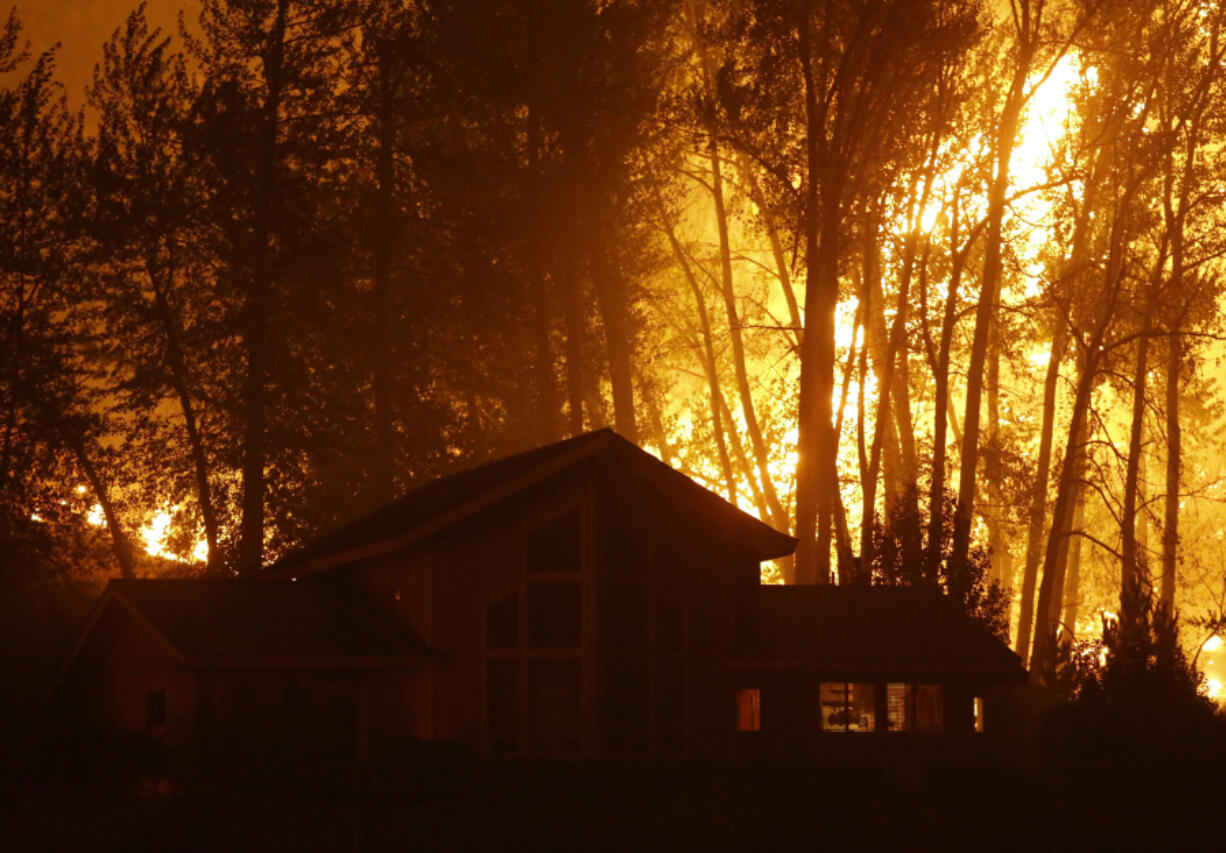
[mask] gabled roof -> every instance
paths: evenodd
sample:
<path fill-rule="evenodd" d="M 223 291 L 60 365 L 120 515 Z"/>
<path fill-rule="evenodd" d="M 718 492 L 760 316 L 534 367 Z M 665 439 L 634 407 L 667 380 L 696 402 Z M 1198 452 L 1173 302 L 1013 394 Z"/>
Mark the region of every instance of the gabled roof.
<path fill-rule="evenodd" d="M 151 632 L 180 664 L 187 667 L 276 666 L 414 666 L 436 661 L 438 656 L 421 638 L 360 589 L 347 585 L 318 581 L 296 583 L 287 581 L 161 578 L 110 580 L 60 675 L 67 671 L 105 613 L 118 607 Z"/>
<path fill-rule="evenodd" d="M 741 656 L 745 659 L 851 675 L 860 673 L 891 677 L 972 674 L 1006 682 L 1024 682 L 1027 675 L 1018 656 L 938 590 L 932 588 L 820 586 L 765 586 L 758 587 L 760 620 L 759 649 Z"/>
<path fill-rule="evenodd" d="M 286 555 L 267 570 L 272 577 L 300 576 L 410 546 L 501 502 L 551 476 L 603 454 L 616 457 L 618 470 L 636 476 L 638 481 L 710 519 L 745 542 L 761 561 L 792 553 L 796 540 L 743 512 L 609 429 L 601 429 L 436 479 Z"/>

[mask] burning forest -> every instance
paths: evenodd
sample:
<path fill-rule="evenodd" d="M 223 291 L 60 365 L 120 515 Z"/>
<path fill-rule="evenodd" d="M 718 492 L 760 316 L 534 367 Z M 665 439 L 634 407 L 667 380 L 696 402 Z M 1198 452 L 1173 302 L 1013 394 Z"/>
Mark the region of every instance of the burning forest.
<path fill-rule="evenodd" d="M 49 11 L 14 8 L 0 32 L 0 587 L 6 592 L 4 642 L 26 699 L 42 689 L 108 578 L 257 579 L 304 544 L 443 476 L 607 428 L 797 544 L 761 563 L 762 584 L 934 588 L 1014 650 L 1042 704 L 1106 702 L 1138 690 L 1211 715 L 1226 682 L 1226 447 L 1223 443 L 1226 262 L 1226 6 L 1211 0 L 480 0 L 166 0 L 150 5 L 98 0 L 88 15 L 103 28 L 62 44 Z M 741 693 L 741 714 L 767 714 L 768 693 Z M 1076 713 L 1055 710 L 1054 738 L 1077 730 Z M 864 695 L 912 696 L 911 685 L 886 681 Z"/>

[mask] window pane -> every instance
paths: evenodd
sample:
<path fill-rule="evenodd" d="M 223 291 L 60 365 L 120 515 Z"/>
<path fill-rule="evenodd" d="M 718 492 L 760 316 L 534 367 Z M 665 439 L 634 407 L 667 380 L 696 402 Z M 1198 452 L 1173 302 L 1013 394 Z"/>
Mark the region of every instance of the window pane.
<path fill-rule="evenodd" d="M 738 732 L 757 732 L 761 730 L 760 707 L 760 690 L 756 688 L 746 688 L 738 691 Z"/>
<path fill-rule="evenodd" d="M 849 685 L 849 707 L 848 730 L 855 732 L 872 732 L 875 727 L 875 711 L 876 687 L 874 683 L 856 683 Z"/>
<path fill-rule="evenodd" d="M 974 697 L 973 703 L 974 725 L 974 731 L 980 733 L 984 732 L 984 705 L 982 697 Z"/>
<path fill-rule="evenodd" d="M 657 599 L 656 615 L 656 643 L 661 650 L 670 651 L 680 651 L 682 644 L 682 611 L 679 605 L 672 601 Z"/>
<path fill-rule="evenodd" d="M 487 605 L 486 624 L 487 648 L 496 649 L 516 648 L 519 643 L 518 631 L 519 627 L 518 596 L 515 592 Z"/>
<path fill-rule="evenodd" d="M 495 736 L 515 734 L 519 728 L 519 664 L 517 660 L 489 660 L 487 664 L 487 708 L 490 734 Z"/>
<path fill-rule="evenodd" d="M 650 695 L 648 661 L 647 657 L 616 657 L 605 660 L 603 689 L 605 694 L 603 703 L 602 726 L 606 748 L 612 751 L 640 751 L 647 748 L 650 722 Z"/>
<path fill-rule="evenodd" d="M 530 666 L 532 730 L 539 737 L 534 740 L 538 749 L 543 747 L 570 750 L 578 748 L 578 737 L 581 730 L 581 665 L 579 660 L 532 660 Z"/>
<path fill-rule="evenodd" d="M 529 639 L 533 648 L 573 648 L 581 645 L 580 587 L 576 584 L 531 584 L 529 588 Z"/>
<path fill-rule="evenodd" d="M 608 541 L 604 550 L 609 559 L 608 569 L 612 572 L 641 573 L 648 569 L 648 543 L 646 533 L 631 522 L 619 515 L 613 514 L 606 527 Z"/>
<path fill-rule="evenodd" d="M 684 670 L 681 660 L 664 660 L 657 663 L 656 697 L 655 708 L 657 733 L 661 745 L 665 748 L 680 747 L 684 731 Z"/>
<path fill-rule="evenodd" d="M 647 593 L 645 585 L 637 583 L 612 583 L 605 586 L 604 618 L 605 640 L 612 649 L 641 649 L 647 646 Z"/>
<path fill-rule="evenodd" d="M 823 731 L 846 731 L 850 717 L 848 706 L 849 685 L 840 682 L 836 683 L 820 683 L 820 700 Z"/>
<path fill-rule="evenodd" d="M 914 689 L 915 731 L 941 731 L 943 727 L 943 718 L 942 695 L 940 685 L 916 685 Z"/>
<path fill-rule="evenodd" d="M 889 683 L 887 687 L 887 723 L 889 731 L 911 731 L 913 722 L 912 703 L 910 685 L 902 683 Z"/>
<path fill-rule="evenodd" d="M 579 509 L 575 509 L 530 531 L 527 538 L 526 553 L 527 571 L 531 573 L 552 572 L 579 572 L 581 565 L 581 534 Z"/>
<path fill-rule="evenodd" d="M 146 728 L 153 729 L 165 725 L 166 715 L 166 693 L 164 689 L 146 693 Z"/>

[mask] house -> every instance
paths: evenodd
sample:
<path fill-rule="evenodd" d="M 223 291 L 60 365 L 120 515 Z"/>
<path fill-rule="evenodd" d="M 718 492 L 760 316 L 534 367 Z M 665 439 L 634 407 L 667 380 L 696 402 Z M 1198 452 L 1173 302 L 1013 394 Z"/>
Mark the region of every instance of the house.
<path fill-rule="evenodd" d="M 923 590 L 761 586 L 761 563 L 791 554 L 796 541 L 739 510 L 609 430 L 600 430 L 436 480 L 282 558 L 259 580 L 115 581 L 108 587 L 58 681 L 57 693 L 94 722 L 150 732 L 171 744 L 217 753 L 240 741 L 313 743 L 346 744 L 362 757 L 405 739 L 464 742 L 490 756 L 725 756 L 746 740 L 770 740 L 812 750 L 856 732 L 966 734 L 993 727 L 993 691 L 1026 678 L 1016 656 L 937 593 Z"/>

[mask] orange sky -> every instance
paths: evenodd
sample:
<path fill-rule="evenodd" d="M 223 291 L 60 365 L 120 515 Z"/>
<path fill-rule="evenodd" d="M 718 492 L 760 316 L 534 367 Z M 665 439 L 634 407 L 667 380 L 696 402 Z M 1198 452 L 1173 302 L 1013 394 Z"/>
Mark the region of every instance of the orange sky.
<path fill-rule="evenodd" d="M 25 36 L 35 54 L 60 41 L 59 78 L 66 85 L 73 107 L 84 105 L 84 87 L 91 79 L 93 66 L 101 55 L 101 45 L 123 21 L 127 14 L 139 4 L 139 0 L 15 0 L 19 17 L 23 21 Z M 187 8 L 189 21 L 195 17 L 195 0 L 147 0 L 146 6 L 151 23 L 171 32 L 177 32 L 177 15 L 180 8 Z M 0 10 L 13 4 L 0 1 Z"/>

